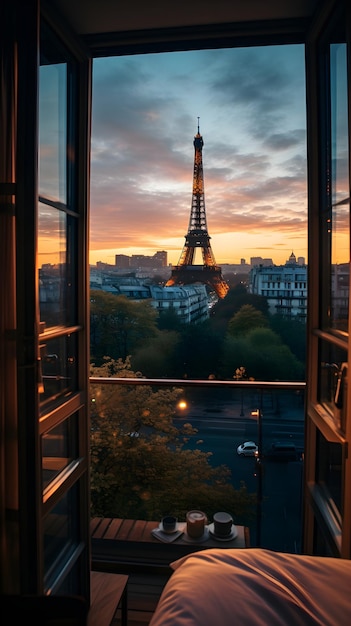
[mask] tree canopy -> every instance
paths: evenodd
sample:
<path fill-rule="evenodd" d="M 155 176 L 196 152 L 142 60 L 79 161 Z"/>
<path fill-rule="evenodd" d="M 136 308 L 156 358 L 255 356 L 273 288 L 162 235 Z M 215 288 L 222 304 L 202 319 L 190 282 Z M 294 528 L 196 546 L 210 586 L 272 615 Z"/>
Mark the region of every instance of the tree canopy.
<path fill-rule="evenodd" d="M 228 334 L 228 337 L 224 347 L 222 361 L 222 373 L 224 378 L 228 378 L 233 376 L 238 368 L 243 366 L 247 375 L 251 378 L 258 380 L 303 380 L 304 374 L 304 366 L 291 351 L 287 345 L 283 344 L 279 336 L 269 328 L 257 327 L 249 332 L 240 336 L 236 335 L 232 336 Z"/>
<path fill-rule="evenodd" d="M 129 300 L 126 296 L 107 293 L 99 290 L 92 290 L 90 296 L 90 315 L 91 349 L 92 360 L 101 363 L 104 356 L 126 359 L 141 342 L 157 335 L 157 313 L 148 301 L 137 302 Z"/>
<path fill-rule="evenodd" d="M 140 370 L 148 378 L 184 378 L 205 379 L 210 377 L 231 379 L 236 368 L 244 365 L 250 377 L 260 378 L 262 371 L 264 379 L 276 379 L 303 380 L 305 374 L 304 370 L 306 335 L 303 322 L 267 313 L 267 302 L 265 298 L 247 293 L 244 284 L 239 284 L 228 292 L 222 303 L 215 305 L 215 312 L 208 320 L 194 324 L 182 324 L 174 308 L 159 315 L 148 301 L 136 302 L 125 297 L 96 290 L 91 291 L 91 360 L 97 366 L 102 365 L 105 356 L 125 361 L 128 357 L 134 371 Z M 259 345 L 260 335 L 254 335 L 249 340 L 249 334 L 260 328 L 272 331 L 270 347 Z M 277 336 L 280 336 L 280 347 L 276 346 Z"/>
<path fill-rule="evenodd" d="M 186 511 L 195 508 L 204 509 L 209 516 L 222 509 L 231 511 L 237 520 L 246 520 L 254 514 L 255 494 L 249 494 L 244 483 L 237 490 L 232 487 L 230 469 L 226 466 L 213 467 L 210 462 L 211 453 L 186 449 L 186 444 L 190 435 L 196 434 L 196 430 L 187 422 L 177 427 L 173 421 L 176 404 L 182 390 L 177 388 L 160 388 L 156 390 L 148 385 L 107 385 L 91 384 L 91 484 L 92 516 L 127 517 L 135 519 L 156 519 L 170 513 L 185 519 Z M 126 378 L 142 377 L 140 373 L 132 372 L 129 361 L 106 359 L 101 367 L 91 366 L 91 376 L 114 376 Z"/>
<path fill-rule="evenodd" d="M 250 304 L 244 304 L 234 316 L 229 320 L 228 327 L 228 334 L 232 336 L 238 336 L 247 334 L 256 328 L 265 328 L 269 326 L 268 320 L 265 315 Z"/>

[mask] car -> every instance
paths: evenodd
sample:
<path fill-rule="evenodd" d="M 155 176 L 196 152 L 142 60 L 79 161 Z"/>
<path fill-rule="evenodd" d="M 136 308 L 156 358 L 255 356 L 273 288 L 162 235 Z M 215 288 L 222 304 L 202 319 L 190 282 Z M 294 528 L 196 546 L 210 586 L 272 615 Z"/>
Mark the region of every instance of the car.
<path fill-rule="evenodd" d="M 237 453 L 241 456 L 257 456 L 258 452 L 258 446 L 252 441 L 248 441 L 238 446 L 237 451 Z"/>
<path fill-rule="evenodd" d="M 139 438 L 140 436 L 140 432 L 138 431 L 132 431 L 124 432 L 121 428 L 120 434 L 123 436 L 134 438 Z"/>
<path fill-rule="evenodd" d="M 293 442 L 288 441 L 286 442 L 274 442 L 271 447 L 270 451 L 267 456 L 272 460 L 281 461 L 294 461 L 298 460 L 298 456 L 296 448 Z"/>

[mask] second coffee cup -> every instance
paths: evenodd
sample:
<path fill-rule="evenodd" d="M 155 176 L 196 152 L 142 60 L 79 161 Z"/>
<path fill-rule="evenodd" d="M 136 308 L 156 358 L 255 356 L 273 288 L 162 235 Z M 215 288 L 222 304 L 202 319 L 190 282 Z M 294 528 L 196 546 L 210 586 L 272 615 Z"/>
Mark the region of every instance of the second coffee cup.
<path fill-rule="evenodd" d="M 201 511 L 197 510 L 190 510 L 186 515 L 187 533 L 189 537 L 194 539 L 198 539 L 202 537 L 205 531 L 205 526 L 207 523 L 207 517 L 205 513 Z"/>

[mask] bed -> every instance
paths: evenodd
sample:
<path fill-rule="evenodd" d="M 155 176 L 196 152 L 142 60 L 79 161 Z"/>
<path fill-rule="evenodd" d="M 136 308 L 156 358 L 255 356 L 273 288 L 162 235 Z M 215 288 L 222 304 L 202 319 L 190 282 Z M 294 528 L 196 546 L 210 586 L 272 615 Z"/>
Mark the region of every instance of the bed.
<path fill-rule="evenodd" d="M 163 591 L 149 626 L 317 626 L 351 626 L 351 560 L 284 553 L 257 548 L 235 549 L 213 548 L 190 554 L 171 563 L 173 572 Z"/>

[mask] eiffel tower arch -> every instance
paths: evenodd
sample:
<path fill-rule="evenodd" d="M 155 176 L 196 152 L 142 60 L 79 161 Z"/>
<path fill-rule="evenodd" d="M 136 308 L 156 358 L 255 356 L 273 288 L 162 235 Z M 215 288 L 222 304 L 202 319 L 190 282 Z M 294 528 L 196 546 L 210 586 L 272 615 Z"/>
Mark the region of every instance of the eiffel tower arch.
<path fill-rule="evenodd" d="M 165 286 L 171 286 L 176 284 L 181 285 L 199 282 L 209 285 L 216 293 L 219 298 L 224 298 L 228 291 L 229 287 L 223 278 L 221 268 L 216 263 L 210 244 L 210 237 L 207 230 L 207 224 L 205 206 L 202 150 L 204 143 L 199 130 L 199 117 L 198 119 L 198 130 L 193 143 L 195 151 L 194 160 L 193 185 L 191 210 L 188 231 L 185 237 L 185 242 L 177 265 L 172 268 L 171 275 Z M 203 265 L 194 265 L 195 254 L 197 248 L 201 248 L 202 253 Z"/>

